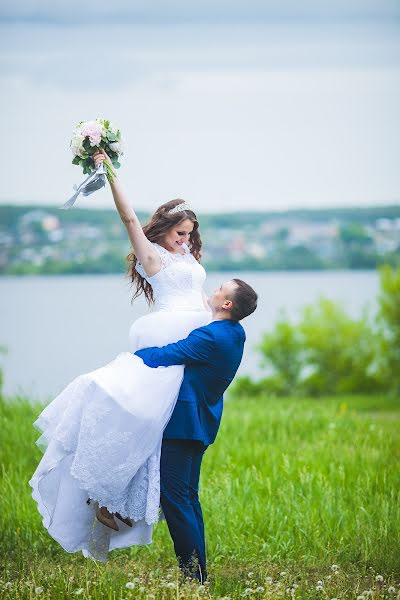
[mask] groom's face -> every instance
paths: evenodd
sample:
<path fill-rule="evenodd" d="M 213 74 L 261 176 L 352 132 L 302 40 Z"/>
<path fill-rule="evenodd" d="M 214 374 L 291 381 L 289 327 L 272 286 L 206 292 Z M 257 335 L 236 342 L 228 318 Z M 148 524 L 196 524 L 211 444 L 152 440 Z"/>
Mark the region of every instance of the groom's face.
<path fill-rule="evenodd" d="M 232 308 L 235 291 L 237 287 L 236 283 L 233 281 L 228 281 L 223 283 L 220 287 L 216 289 L 212 295 L 208 299 L 208 303 L 213 313 L 224 311 L 230 312 Z"/>

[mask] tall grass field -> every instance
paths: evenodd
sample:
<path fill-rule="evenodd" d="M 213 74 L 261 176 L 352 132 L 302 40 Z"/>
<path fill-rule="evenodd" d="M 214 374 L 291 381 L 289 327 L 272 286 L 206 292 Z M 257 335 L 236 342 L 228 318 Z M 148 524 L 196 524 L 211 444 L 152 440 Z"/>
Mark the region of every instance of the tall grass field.
<path fill-rule="evenodd" d="M 111 552 L 107 565 L 65 553 L 43 528 L 28 482 L 42 455 L 34 443 L 38 434 L 31 425 L 42 408 L 22 399 L 0 400 L 1 436 L 1 554 L 0 597 L 5 598 L 85 598 L 89 599 L 168 598 L 400 598 L 400 400 L 383 397 L 340 397 L 310 400 L 305 398 L 272 399 L 261 397 L 233 397 L 226 400 L 222 425 L 216 443 L 206 451 L 202 469 L 201 494 L 206 529 L 209 581 L 205 586 L 181 581 L 165 521 L 155 527 L 153 545 Z"/>

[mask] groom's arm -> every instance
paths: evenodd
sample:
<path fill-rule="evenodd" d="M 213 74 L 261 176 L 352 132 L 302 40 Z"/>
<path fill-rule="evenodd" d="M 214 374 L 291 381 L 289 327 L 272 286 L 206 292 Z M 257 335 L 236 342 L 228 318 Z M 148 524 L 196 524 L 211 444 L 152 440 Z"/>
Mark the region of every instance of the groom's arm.
<path fill-rule="evenodd" d="M 147 366 L 154 368 L 161 366 L 169 366 L 174 365 L 202 363 L 208 362 L 215 345 L 214 337 L 211 332 L 206 326 L 192 331 L 187 338 L 171 344 L 161 347 L 150 347 L 135 352 L 135 355 L 139 356 Z"/>

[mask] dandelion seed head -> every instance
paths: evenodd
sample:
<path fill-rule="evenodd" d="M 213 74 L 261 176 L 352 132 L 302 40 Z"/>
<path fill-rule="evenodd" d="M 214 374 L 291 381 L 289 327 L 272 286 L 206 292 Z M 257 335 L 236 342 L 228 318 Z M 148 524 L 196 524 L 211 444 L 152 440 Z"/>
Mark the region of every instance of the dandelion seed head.
<path fill-rule="evenodd" d="M 35 592 L 36 594 L 40 594 L 43 593 L 44 589 L 42 586 L 39 586 L 35 587 Z"/>
<path fill-rule="evenodd" d="M 146 588 L 144 586 L 140 586 L 139 589 L 139 591 L 143 593 L 144 591 L 145 593 Z"/>
<path fill-rule="evenodd" d="M 74 592 L 76 596 L 77 595 L 82 595 L 80 594 L 84 593 L 84 588 L 80 588 L 78 589 Z"/>
<path fill-rule="evenodd" d="M 265 591 L 265 588 L 262 586 L 258 586 L 255 591 L 258 593 L 261 593 Z"/>
<path fill-rule="evenodd" d="M 323 581 L 319 580 L 318 582 L 317 580 L 317 586 L 319 586 L 323 587 Z"/>
<path fill-rule="evenodd" d="M 377 576 L 376 574 L 375 581 L 376 581 L 380 583 L 382 583 L 384 579 L 383 576 L 378 574 Z"/>
<path fill-rule="evenodd" d="M 252 578 L 254 576 L 254 572 L 249 572 L 248 575 L 249 578 Z"/>
<path fill-rule="evenodd" d="M 331 568 L 332 572 L 333 570 L 334 572 L 339 570 L 339 566 L 335 564 L 332 564 Z"/>
<path fill-rule="evenodd" d="M 287 574 L 288 573 L 284 571 L 283 570 L 280 574 L 281 577 L 285 577 Z"/>
<path fill-rule="evenodd" d="M 316 586 L 316 591 L 324 591 L 324 590 L 323 586 L 319 585 Z"/>
<path fill-rule="evenodd" d="M 176 584 L 173 582 L 168 582 L 166 586 L 166 587 L 171 588 L 171 589 L 176 588 Z"/>
<path fill-rule="evenodd" d="M 389 586 L 388 591 L 388 593 L 393 594 L 397 591 L 396 590 L 394 586 Z"/>
<path fill-rule="evenodd" d="M 128 581 L 125 585 L 126 588 L 129 589 L 134 589 L 135 587 L 135 583 L 132 581 Z"/>
<path fill-rule="evenodd" d="M 268 584 L 272 584 L 273 580 L 273 578 L 271 577 L 267 577 L 266 576 L 265 581 Z"/>

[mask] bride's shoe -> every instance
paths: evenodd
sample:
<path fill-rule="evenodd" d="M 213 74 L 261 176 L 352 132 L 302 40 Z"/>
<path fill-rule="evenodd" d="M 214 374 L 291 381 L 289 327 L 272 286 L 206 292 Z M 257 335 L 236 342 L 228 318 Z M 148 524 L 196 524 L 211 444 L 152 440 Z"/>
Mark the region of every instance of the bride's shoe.
<path fill-rule="evenodd" d="M 127 517 L 128 518 L 124 518 L 117 512 L 116 514 L 115 512 L 115 517 L 116 517 L 122 522 L 127 525 L 127 526 L 132 527 L 133 524 L 131 519 Z"/>
<path fill-rule="evenodd" d="M 100 522 L 104 525 L 116 531 L 119 531 L 119 528 L 114 518 L 114 516 L 105 509 L 107 511 L 108 515 L 104 515 L 101 508 L 97 505 L 96 512 L 96 517 L 99 522 Z"/>

